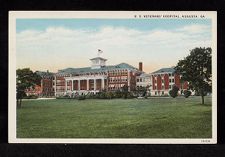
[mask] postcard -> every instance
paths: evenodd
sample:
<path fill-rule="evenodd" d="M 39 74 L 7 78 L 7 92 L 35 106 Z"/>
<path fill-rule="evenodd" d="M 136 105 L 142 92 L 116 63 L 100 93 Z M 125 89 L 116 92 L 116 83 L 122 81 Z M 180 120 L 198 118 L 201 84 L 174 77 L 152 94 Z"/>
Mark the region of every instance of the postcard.
<path fill-rule="evenodd" d="M 9 11 L 9 103 L 8 124 L 9 143 L 112 143 L 137 144 L 217 144 L 217 11 L 212 11 Z"/>

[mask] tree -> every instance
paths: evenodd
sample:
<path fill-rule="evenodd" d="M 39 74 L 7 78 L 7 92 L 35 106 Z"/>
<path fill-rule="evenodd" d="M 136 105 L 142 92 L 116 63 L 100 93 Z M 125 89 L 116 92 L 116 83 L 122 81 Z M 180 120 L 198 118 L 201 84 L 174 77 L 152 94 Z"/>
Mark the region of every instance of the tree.
<path fill-rule="evenodd" d="M 128 93 L 128 86 L 126 85 L 125 84 L 122 88 L 122 92 L 123 98 L 125 98 L 126 100 Z"/>
<path fill-rule="evenodd" d="M 36 85 L 40 85 L 41 79 L 41 78 L 37 73 L 33 72 L 28 68 L 23 68 L 25 69 L 17 69 L 16 72 L 16 88 L 17 92 L 16 90 L 17 107 L 19 108 L 21 107 L 22 99 L 26 94 L 25 95 L 25 90 L 31 87 L 33 88 Z"/>
<path fill-rule="evenodd" d="M 191 50 L 189 55 L 182 60 L 180 60 L 175 68 L 176 72 L 178 72 L 182 77 L 180 78 L 184 81 L 188 81 L 189 83 L 189 88 L 195 90 L 201 96 L 202 100 L 202 104 L 204 104 L 204 96 L 209 92 L 211 92 L 212 86 L 212 79 L 211 81 L 212 73 L 212 69 L 211 67 L 212 63 L 211 58 L 212 60 L 211 52 L 212 54 L 212 49 L 208 47 L 209 48 L 203 48 L 199 47 L 201 48 L 196 48 Z"/>
<path fill-rule="evenodd" d="M 178 94 L 179 88 L 175 85 L 173 85 L 172 90 L 169 91 L 170 96 L 174 98 L 178 96 Z"/>
<path fill-rule="evenodd" d="M 191 91 L 187 90 L 184 90 L 183 94 L 184 92 L 184 97 L 187 98 L 191 95 Z"/>
<path fill-rule="evenodd" d="M 137 87 L 137 91 L 138 95 L 139 96 L 143 97 L 147 95 L 147 91 L 149 87 L 150 86 L 144 87 L 140 86 L 142 87 Z"/>

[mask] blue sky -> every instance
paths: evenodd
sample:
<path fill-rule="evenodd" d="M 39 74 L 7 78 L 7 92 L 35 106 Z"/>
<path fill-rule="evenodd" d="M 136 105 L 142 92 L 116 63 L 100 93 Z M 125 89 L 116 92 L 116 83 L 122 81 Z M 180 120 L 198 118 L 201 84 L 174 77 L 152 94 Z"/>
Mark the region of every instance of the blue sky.
<path fill-rule="evenodd" d="M 183 59 L 190 52 L 188 51 L 198 46 L 205 47 L 211 46 L 211 20 L 207 19 L 124 19 L 17 19 L 16 23 L 17 41 L 17 68 L 29 67 L 33 70 L 49 70 L 55 72 L 59 69 L 70 67 L 86 67 L 91 65 L 89 59 L 97 55 L 97 49 L 102 49 L 103 51 L 102 57 L 108 58 L 107 64 L 110 65 L 117 64 L 125 62 L 137 67 L 139 61 L 142 61 L 144 65 L 144 70 L 148 73 L 163 67 L 167 67 L 174 66 L 179 59 Z"/>
<path fill-rule="evenodd" d="M 211 21 L 210 19 L 186 19 L 188 20 L 180 19 L 128 19 L 78 19 L 17 19 L 17 25 L 16 29 L 18 33 L 19 32 L 29 29 L 42 30 L 44 30 L 49 27 L 65 27 L 69 29 L 98 29 L 105 26 L 121 27 L 125 27 L 132 28 L 140 30 L 159 29 L 171 29 L 184 26 L 184 25 L 195 24 L 199 24 L 210 25 Z"/>

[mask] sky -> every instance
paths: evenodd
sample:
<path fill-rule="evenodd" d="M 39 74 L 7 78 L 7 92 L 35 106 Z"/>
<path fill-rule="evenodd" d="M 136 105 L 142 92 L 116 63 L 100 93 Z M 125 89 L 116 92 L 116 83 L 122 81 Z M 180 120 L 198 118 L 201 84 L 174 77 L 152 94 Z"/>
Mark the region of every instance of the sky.
<path fill-rule="evenodd" d="M 212 41 L 212 34 L 211 33 L 212 27 L 210 19 L 17 19 L 16 24 L 16 52 L 17 68 L 24 68 L 28 67 L 32 70 L 47 71 L 56 72 L 60 69 L 70 68 L 89 67 L 91 64 L 89 59 L 96 57 L 99 49 L 100 49 L 104 52 L 100 56 L 107 59 L 106 65 L 114 65 L 122 63 L 127 63 L 136 67 L 138 67 L 138 62 L 143 62 L 143 69 L 146 73 L 150 73 L 161 68 L 175 66 L 178 61 L 182 59 L 190 53 L 190 50 L 196 47 L 211 47 Z"/>

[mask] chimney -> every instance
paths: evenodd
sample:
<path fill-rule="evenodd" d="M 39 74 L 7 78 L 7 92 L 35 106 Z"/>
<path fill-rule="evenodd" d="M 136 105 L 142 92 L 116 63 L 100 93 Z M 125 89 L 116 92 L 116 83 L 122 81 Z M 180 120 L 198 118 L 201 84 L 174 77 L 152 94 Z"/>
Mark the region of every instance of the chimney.
<path fill-rule="evenodd" d="M 139 62 L 139 71 L 143 71 L 143 63 L 141 62 Z"/>

